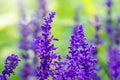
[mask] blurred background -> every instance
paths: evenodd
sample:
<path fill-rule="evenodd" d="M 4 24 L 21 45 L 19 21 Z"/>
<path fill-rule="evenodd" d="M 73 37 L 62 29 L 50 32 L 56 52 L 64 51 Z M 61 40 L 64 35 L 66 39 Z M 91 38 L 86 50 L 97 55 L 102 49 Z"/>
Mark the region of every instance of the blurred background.
<path fill-rule="evenodd" d="M 94 38 L 95 30 L 94 26 L 91 25 L 90 22 L 94 21 L 94 16 L 98 16 L 99 19 L 101 24 L 102 24 L 100 32 L 101 36 L 101 38 L 105 40 L 104 44 L 98 46 L 99 52 L 98 56 L 99 60 L 99 63 L 103 69 L 102 70 L 101 69 L 99 73 L 102 78 L 102 80 L 109 80 L 108 76 L 107 75 L 107 53 L 107 49 L 106 45 L 108 41 L 107 35 L 105 29 L 104 31 L 105 25 L 105 20 L 107 16 L 107 8 L 105 4 L 106 1 L 104 0 L 46 0 L 47 4 L 47 9 L 49 12 L 54 11 L 56 12 L 56 15 L 52 24 L 52 33 L 55 37 L 59 39 L 59 41 L 54 44 L 58 47 L 59 47 L 57 51 L 58 52 L 64 57 L 68 52 L 69 40 L 73 30 L 72 30 L 74 25 L 80 23 L 81 23 L 85 26 L 84 28 L 87 39 L 89 41 Z M 0 72 L 1 74 L 3 67 L 4 69 L 4 61 L 7 56 L 13 53 L 15 53 L 21 56 L 21 54 L 18 48 L 19 43 L 21 38 L 20 30 L 18 24 L 20 17 L 20 8 L 19 3 L 22 2 L 24 3 L 24 9 L 26 13 L 28 18 L 35 13 L 35 10 L 39 4 L 38 1 L 39 0 L 0 0 Z M 113 0 L 112 13 L 113 24 L 114 23 L 118 22 L 117 21 L 118 16 L 120 16 L 120 0 Z M 20 77 L 16 75 L 13 75 L 15 76 L 12 76 L 11 80 L 20 80 Z M 77 16 L 79 20 L 78 22 L 75 21 L 76 11 L 78 12 Z M 18 71 L 20 67 L 20 65 L 18 66 L 16 70 L 16 74 L 17 74 Z"/>

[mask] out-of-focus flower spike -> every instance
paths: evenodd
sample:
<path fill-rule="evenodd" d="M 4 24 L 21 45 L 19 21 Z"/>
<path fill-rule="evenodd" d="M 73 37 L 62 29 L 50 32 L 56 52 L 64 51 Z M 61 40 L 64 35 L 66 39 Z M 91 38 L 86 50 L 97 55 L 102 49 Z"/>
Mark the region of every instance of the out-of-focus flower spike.
<path fill-rule="evenodd" d="M 100 32 L 101 26 L 98 16 L 94 16 L 94 20 L 90 22 L 91 25 L 95 27 L 95 33 L 94 37 L 95 39 L 91 41 L 96 45 L 96 46 L 102 44 L 103 44 L 103 40 L 102 42 Z"/>
<path fill-rule="evenodd" d="M 119 80 L 120 72 L 120 50 L 116 47 L 111 47 L 109 48 L 108 57 L 108 62 L 109 72 L 109 76 L 111 80 Z"/>
<path fill-rule="evenodd" d="M 19 75 L 20 75 L 22 80 L 29 80 L 30 75 L 33 76 L 34 74 L 33 68 L 32 68 L 31 64 L 26 62 L 23 66 L 19 73 Z"/>
<path fill-rule="evenodd" d="M 112 1 L 114 0 L 106 0 L 107 12 L 106 16 L 107 14 L 106 24 L 106 30 L 108 37 L 110 41 L 110 45 L 112 45 L 113 41 L 114 34 L 114 30 L 112 26 L 112 15 L 111 17 L 112 11 L 111 10 L 113 2 Z"/>
<path fill-rule="evenodd" d="M 115 42 L 118 46 L 120 43 L 120 17 L 118 17 L 118 23 L 116 29 L 116 33 L 117 31 L 115 38 Z"/>
<path fill-rule="evenodd" d="M 41 17 L 45 17 L 47 15 L 47 0 L 38 0 L 39 3 L 39 5 L 38 4 L 37 15 L 39 15 L 40 16 L 41 15 Z M 41 14 L 42 14 L 42 15 Z"/>

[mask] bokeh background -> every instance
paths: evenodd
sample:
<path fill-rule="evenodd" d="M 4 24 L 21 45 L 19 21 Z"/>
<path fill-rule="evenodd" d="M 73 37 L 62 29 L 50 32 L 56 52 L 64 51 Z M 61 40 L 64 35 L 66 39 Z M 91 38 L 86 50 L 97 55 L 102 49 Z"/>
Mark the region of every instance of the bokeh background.
<path fill-rule="evenodd" d="M 106 32 L 104 28 L 105 28 L 105 21 L 107 13 L 107 8 L 105 4 L 105 1 L 107 0 L 46 0 L 47 2 L 47 8 L 49 12 L 54 11 L 56 12 L 56 15 L 52 24 L 53 28 L 52 29 L 52 33 L 55 37 L 59 39 L 59 41 L 54 44 L 58 47 L 59 47 L 57 51 L 58 52 L 64 57 L 68 52 L 68 49 L 70 36 L 72 32 L 73 26 L 78 23 L 76 21 L 75 23 L 76 8 L 79 8 L 79 12 L 78 10 L 79 16 L 79 23 L 85 24 L 84 25 L 85 27 L 84 28 L 86 36 L 88 40 L 89 41 L 93 39 L 94 39 L 95 30 L 94 26 L 90 25 L 89 22 L 94 20 L 94 16 L 97 15 L 99 18 L 102 25 L 100 32 L 101 36 L 101 38 L 105 40 L 103 45 L 100 45 L 98 46 L 99 50 L 98 59 L 99 57 L 99 63 L 102 69 L 100 70 L 99 74 L 102 78 L 102 80 L 109 80 L 108 76 L 107 75 L 108 70 L 107 67 L 107 42 L 110 40 L 108 40 Z M 18 24 L 18 22 L 20 18 L 20 11 L 19 2 L 23 2 L 24 4 L 24 9 L 28 17 L 30 18 L 31 15 L 34 14 L 35 10 L 38 5 L 38 0 L 0 0 L 0 72 L 1 74 L 3 67 L 4 69 L 4 61 L 7 56 L 13 53 L 15 53 L 21 56 L 21 53 L 19 49 L 18 48 L 19 43 L 21 38 L 20 31 Z M 120 0 L 113 0 L 112 15 L 113 23 L 116 24 L 118 16 L 120 16 Z M 13 75 L 11 79 L 12 80 L 20 80 L 20 77 L 16 75 Z M 19 70 L 21 65 L 19 65 L 15 71 L 17 75 Z"/>

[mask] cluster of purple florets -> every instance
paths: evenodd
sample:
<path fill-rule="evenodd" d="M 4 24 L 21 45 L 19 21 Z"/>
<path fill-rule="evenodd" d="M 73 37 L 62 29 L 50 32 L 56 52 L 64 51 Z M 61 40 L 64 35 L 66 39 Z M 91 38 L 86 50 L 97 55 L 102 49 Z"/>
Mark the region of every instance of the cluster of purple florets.
<path fill-rule="evenodd" d="M 88 80 L 92 79 L 92 75 L 96 73 L 96 71 L 95 67 L 97 63 L 97 59 L 95 59 L 95 58 L 91 56 L 93 51 L 94 49 L 95 51 L 95 47 L 91 46 L 93 45 L 88 45 L 86 38 L 83 31 L 83 26 L 81 25 L 79 25 L 75 27 L 78 27 L 78 29 L 71 37 L 69 49 L 69 53 L 64 60 L 57 62 L 57 61 L 54 63 L 55 71 L 53 78 L 53 80 Z"/>
<path fill-rule="evenodd" d="M 7 76 L 11 76 L 9 75 L 14 74 L 13 68 L 14 69 L 17 67 L 20 60 L 18 56 L 16 54 L 12 54 L 12 55 L 7 57 L 5 61 L 4 71 L 3 69 L 2 74 L 1 76 L 0 74 L 0 80 L 7 80 Z"/>
<path fill-rule="evenodd" d="M 45 21 L 43 25 L 41 26 L 42 32 L 42 36 L 36 38 L 35 41 L 34 45 L 36 46 L 33 47 L 35 51 L 35 53 L 36 51 L 40 59 L 40 63 L 38 67 L 37 68 L 36 72 L 39 79 L 39 80 L 43 80 L 48 78 L 50 75 L 51 70 L 50 69 L 51 65 L 53 61 L 53 60 L 57 58 L 57 55 L 54 51 L 57 49 L 53 46 L 55 45 L 50 43 L 54 40 L 57 41 L 58 41 L 58 39 L 53 37 L 52 35 L 51 37 L 51 31 L 50 33 L 51 27 L 50 23 L 52 22 L 52 18 L 54 18 L 55 12 L 51 12 L 53 13 L 50 13 L 48 17 L 44 18 L 44 22 Z"/>

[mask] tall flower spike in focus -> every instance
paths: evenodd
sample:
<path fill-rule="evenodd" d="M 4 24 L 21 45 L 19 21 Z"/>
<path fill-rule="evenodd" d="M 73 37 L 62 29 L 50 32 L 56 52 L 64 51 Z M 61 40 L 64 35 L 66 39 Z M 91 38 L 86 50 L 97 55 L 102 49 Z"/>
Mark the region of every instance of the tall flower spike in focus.
<path fill-rule="evenodd" d="M 83 31 L 83 27 L 84 26 L 80 25 L 79 26 L 78 32 L 77 30 L 76 33 L 71 36 L 71 41 L 70 39 L 71 43 L 71 44 L 69 48 L 70 48 L 70 51 L 69 51 L 71 55 L 71 57 L 70 55 L 72 62 L 73 60 L 73 63 L 70 64 L 73 64 L 74 62 L 75 60 L 77 65 L 75 66 L 81 69 L 78 71 L 81 71 L 81 75 L 83 79 L 84 80 L 90 80 L 92 75 L 94 74 L 96 70 L 95 69 L 96 63 L 97 65 L 97 60 L 92 57 L 91 55 L 93 50 L 96 50 L 94 48 L 96 47 L 92 47 L 88 45 L 86 38 Z"/>
<path fill-rule="evenodd" d="M 55 45 L 51 43 L 54 39 L 55 41 L 59 40 L 57 39 L 52 36 L 51 35 L 51 31 L 50 33 L 51 27 L 51 25 L 50 25 L 52 21 L 53 17 L 54 19 L 55 12 L 51 12 L 48 17 L 44 18 L 44 23 L 41 27 L 42 31 L 42 36 L 38 37 L 35 39 L 34 48 L 35 52 L 38 53 L 38 54 L 40 58 L 40 64 L 37 69 L 36 72 L 36 76 L 37 76 L 39 80 L 44 80 L 48 78 L 51 74 L 52 70 L 51 72 L 50 68 L 53 61 L 53 59 L 56 59 L 57 57 L 57 55 L 54 51 L 57 49 L 53 46 Z"/>
<path fill-rule="evenodd" d="M 0 74 L 0 80 L 7 80 L 7 76 L 11 76 L 9 75 L 14 74 L 13 68 L 14 69 L 17 67 L 20 60 L 18 56 L 16 54 L 12 54 L 12 55 L 7 57 L 5 61 L 4 71 L 3 69 L 2 74 L 1 76 Z"/>
<path fill-rule="evenodd" d="M 111 80 L 120 80 L 120 50 L 116 47 L 110 47 L 109 49 L 108 58 L 108 62 L 109 72 L 109 76 Z"/>
<path fill-rule="evenodd" d="M 95 65 L 96 67 L 97 61 L 98 60 L 94 59 L 95 58 L 91 56 L 92 52 L 93 51 L 95 47 L 92 47 L 88 45 L 86 38 L 83 31 L 83 25 L 78 25 L 75 27 L 78 27 L 78 29 L 71 37 L 69 50 L 69 54 L 67 55 L 65 60 L 58 62 L 57 61 L 54 65 L 55 67 L 55 71 L 56 71 L 54 75 L 53 80 L 91 80 L 92 78 L 92 74 L 93 76 L 96 72 Z"/>

